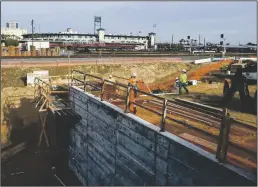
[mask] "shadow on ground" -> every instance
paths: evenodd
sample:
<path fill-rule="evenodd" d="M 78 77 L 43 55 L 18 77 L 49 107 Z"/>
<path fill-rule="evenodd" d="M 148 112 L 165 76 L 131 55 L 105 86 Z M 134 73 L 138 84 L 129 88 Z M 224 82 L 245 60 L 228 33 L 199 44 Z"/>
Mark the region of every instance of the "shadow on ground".
<path fill-rule="evenodd" d="M 11 143 L 10 145 L 2 149 L 2 155 L 5 153 L 12 152 L 19 144 L 26 143 L 26 148 L 19 152 L 3 160 L 1 156 L 2 163 L 1 164 L 1 184 L 5 186 L 62 186 L 59 180 L 54 176 L 52 168 L 54 165 L 56 168 L 56 175 L 62 180 L 65 185 L 81 185 L 68 167 L 68 154 L 69 132 L 69 124 L 72 124 L 68 117 L 64 118 L 62 116 L 57 119 L 53 114 L 48 116 L 47 121 L 47 133 L 51 144 L 50 148 L 47 148 L 44 140 L 39 150 L 37 145 L 41 128 L 38 118 L 38 109 L 35 108 L 35 103 L 32 103 L 32 99 L 22 98 L 18 107 L 11 103 L 5 109 L 5 117 L 9 130 L 9 134 L 8 138 Z"/>

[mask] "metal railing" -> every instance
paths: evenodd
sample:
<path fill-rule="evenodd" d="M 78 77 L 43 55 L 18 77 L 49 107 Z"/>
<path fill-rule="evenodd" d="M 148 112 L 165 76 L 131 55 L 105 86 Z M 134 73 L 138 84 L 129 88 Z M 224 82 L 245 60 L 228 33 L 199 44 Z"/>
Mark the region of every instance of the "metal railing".
<path fill-rule="evenodd" d="M 109 81 L 97 76 L 93 75 L 77 70 L 73 69 L 71 73 L 72 75 L 72 86 L 75 85 L 82 88 L 84 92 L 88 92 L 91 90 L 86 90 L 87 86 L 93 87 L 97 87 L 100 93 L 98 94 L 102 102 L 104 99 L 104 93 L 108 93 L 105 89 L 105 85 L 108 83 L 112 84 L 117 87 L 121 87 L 124 91 L 124 95 L 119 97 L 125 105 L 124 112 L 129 112 L 128 109 L 130 104 L 133 104 L 137 106 L 155 114 L 161 117 L 160 124 L 159 124 L 161 133 L 166 130 L 166 122 L 167 120 L 175 122 L 187 127 L 193 129 L 217 139 L 217 143 L 216 158 L 223 163 L 226 159 L 228 148 L 228 144 L 233 145 L 229 139 L 229 135 L 232 122 L 232 119 L 229 114 L 227 109 L 225 107 L 223 110 L 199 104 L 191 104 L 191 102 L 185 102 L 177 100 L 174 101 L 151 94 L 140 90 L 136 90 L 130 86 L 121 83 Z M 138 93 L 146 95 L 148 97 L 154 98 L 155 99 L 150 101 L 156 103 L 156 108 L 154 107 L 149 108 L 145 104 L 145 106 L 139 102 L 129 102 L 129 95 L 131 88 Z M 213 134 L 204 130 L 204 129 L 192 125 L 183 120 L 176 119 L 172 114 L 176 115 L 202 123 L 208 126 L 216 128 L 218 132 L 217 134 Z M 98 80 L 98 86 L 90 84 L 88 80 L 88 79 L 92 78 Z M 209 125 L 207 118 L 212 120 Z M 188 113 L 186 113 L 185 108 L 189 109 Z M 181 103 L 176 106 L 176 102 Z M 109 93 L 109 94 L 117 95 L 113 93 Z M 216 126 L 213 126 L 213 123 L 216 124 Z M 237 148 L 240 148 L 239 144 Z"/>

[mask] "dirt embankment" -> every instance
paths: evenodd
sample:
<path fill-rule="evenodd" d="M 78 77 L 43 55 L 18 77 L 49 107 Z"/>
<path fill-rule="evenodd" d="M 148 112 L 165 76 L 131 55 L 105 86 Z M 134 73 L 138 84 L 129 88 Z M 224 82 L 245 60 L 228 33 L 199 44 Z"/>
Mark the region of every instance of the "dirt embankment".
<path fill-rule="evenodd" d="M 90 74 L 94 74 L 102 77 L 107 78 L 109 74 L 116 75 L 122 77 L 129 78 L 132 72 L 137 72 L 137 79 L 142 80 L 149 84 L 154 82 L 157 80 L 161 80 L 172 75 L 177 72 L 180 72 L 182 68 L 190 69 L 196 66 L 192 64 L 188 64 L 180 62 L 167 62 L 161 63 L 151 62 L 153 63 L 125 64 L 106 64 L 98 65 L 94 64 L 86 65 L 78 65 L 70 67 L 66 66 L 55 66 L 51 67 L 47 66 L 39 67 L 22 67 L 24 68 L 18 67 L 6 68 L 2 69 L 2 87 L 19 86 L 24 86 L 25 77 L 28 72 L 32 72 L 34 70 L 49 70 L 50 76 L 61 75 L 65 75 L 69 73 L 69 70 L 74 69 L 80 70 Z M 124 82 L 121 79 L 116 79 L 120 82 Z"/>
<path fill-rule="evenodd" d="M 10 88 L 4 88 L 1 92 L 1 143 L 4 144 L 8 142 L 8 140 L 15 141 L 15 137 L 13 137 L 11 133 L 10 135 L 11 130 L 13 132 L 16 130 L 26 128 L 32 124 L 34 124 L 38 122 L 38 118 L 37 111 L 35 108 L 35 104 L 31 102 L 33 99 L 34 89 L 32 88 L 22 87 L 18 88 L 12 87 L 8 87 Z"/>
<path fill-rule="evenodd" d="M 25 100 L 32 100 L 32 96 L 30 96 L 34 94 L 34 89 L 25 87 L 26 78 L 26 74 L 35 70 L 49 70 L 50 76 L 61 75 L 67 75 L 71 69 L 71 68 L 63 66 L 59 66 L 53 67 L 43 66 L 45 67 L 30 67 L 24 68 L 18 67 L 6 68 L 2 69 L 2 73 L 1 76 L 2 80 L 1 93 L 2 97 L 1 98 L 1 122 L 2 138 L 2 142 L 7 142 L 9 135 L 10 127 L 13 127 L 12 123 L 23 125 L 29 123 L 28 121 L 32 117 L 27 115 L 31 114 L 35 114 L 35 108 L 31 108 L 31 104 L 28 102 L 25 103 Z M 162 80 L 165 78 L 170 76 L 184 68 L 189 69 L 193 68 L 195 65 L 177 62 L 161 63 L 152 62 L 152 63 L 129 64 L 125 64 L 87 65 L 83 65 L 73 66 L 72 68 L 91 74 L 93 74 L 104 78 L 108 78 L 108 75 L 111 74 L 121 77 L 129 78 L 132 72 L 137 72 L 137 80 L 142 80 L 148 84 L 155 82 L 157 79 Z M 121 79 L 117 78 L 117 81 L 124 83 L 128 81 Z M 7 106 L 8 102 L 9 102 L 10 106 Z M 5 99 L 8 98 L 9 101 Z"/>

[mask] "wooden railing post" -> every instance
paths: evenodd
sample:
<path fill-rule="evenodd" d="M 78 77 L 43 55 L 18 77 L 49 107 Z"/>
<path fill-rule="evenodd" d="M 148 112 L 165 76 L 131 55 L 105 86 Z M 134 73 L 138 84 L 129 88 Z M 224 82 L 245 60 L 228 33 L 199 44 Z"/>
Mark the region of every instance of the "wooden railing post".
<path fill-rule="evenodd" d="M 165 123 L 167 108 L 167 99 L 164 98 L 163 103 L 162 113 L 161 126 L 161 130 L 159 131 L 164 132 L 165 130 Z"/>
<path fill-rule="evenodd" d="M 73 86 L 73 68 L 71 71 L 71 86 Z"/>
<path fill-rule="evenodd" d="M 222 161 L 226 161 L 227 157 L 227 154 L 229 142 L 229 138 L 230 130 L 232 122 L 232 118 L 230 116 L 228 112 L 225 120 L 225 127 L 223 139 L 223 144 L 221 150 L 221 159 Z"/>
<path fill-rule="evenodd" d="M 84 92 L 86 92 L 86 74 L 84 74 Z"/>
<path fill-rule="evenodd" d="M 224 108 L 223 111 L 223 113 L 221 125 L 219 137 L 217 148 L 216 157 L 220 162 L 225 162 L 226 160 L 228 147 L 229 141 L 229 137 L 230 129 L 232 121 L 232 118 L 230 117 L 228 112 L 226 108 Z"/>
<path fill-rule="evenodd" d="M 125 112 L 128 112 L 129 102 L 129 96 L 130 90 L 130 86 L 128 86 L 127 89 L 126 95 L 125 108 Z"/>
<path fill-rule="evenodd" d="M 105 80 L 102 81 L 101 92 L 101 101 L 103 101 L 104 90 Z"/>

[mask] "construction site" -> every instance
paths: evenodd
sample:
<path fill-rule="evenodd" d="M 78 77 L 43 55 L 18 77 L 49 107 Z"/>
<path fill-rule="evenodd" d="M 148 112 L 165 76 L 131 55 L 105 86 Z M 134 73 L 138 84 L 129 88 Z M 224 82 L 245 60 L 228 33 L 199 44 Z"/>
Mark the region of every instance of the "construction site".
<path fill-rule="evenodd" d="M 257 186 L 257 119 L 256 100 L 257 86 L 254 80 L 248 82 L 249 98 L 246 102 L 247 109 L 242 113 L 239 95 L 235 94 L 231 102 L 225 107 L 223 100 L 223 93 L 225 79 L 230 83 L 230 77 L 222 70 L 234 62 L 233 57 L 218 58 L 213 60 L 186 60 L 176 58 L 120 58 L 102 59 L 98 62 L 93 60 L 88 62 L 66 60 L 47 63 L 43 61 L 33 63 L 11 62 L 2 63 L 1 86 L 1 103 L 2 185 L 36 185 L 55 186 L 82 185 L 86 186 L 97 185 L 200 185 L 234 185 Z M 189 94 L 184 92 L 180 95 L 175 85 L 176 77 L 180 76 L 182 69 L 186 70 Z M 128 85 L 128 81 L 132 73 L 136 74 L 137 91 L 134 100 L 130 100 L 130 94 L 133 88 Z M 133 104 L 138 111 L 133 113 L 130 109 Z M 115 82 L 108 79 L 111 74 Z"/>

